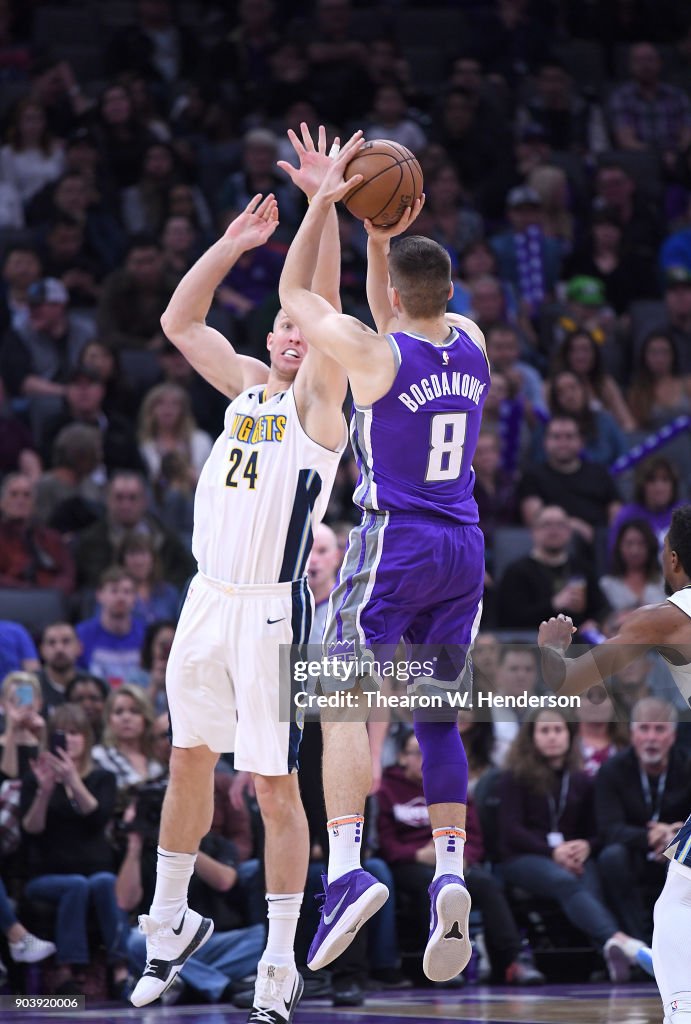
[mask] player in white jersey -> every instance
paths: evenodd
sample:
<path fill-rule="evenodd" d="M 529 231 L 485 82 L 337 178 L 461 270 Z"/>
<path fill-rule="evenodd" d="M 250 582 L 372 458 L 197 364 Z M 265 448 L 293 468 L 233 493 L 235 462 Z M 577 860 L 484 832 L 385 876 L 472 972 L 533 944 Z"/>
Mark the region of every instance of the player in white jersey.
<path fill-rule="evenodd" d="M 226 339 L 204 323 L 216 289 L 243 253 L 268 241 L 279 221 L 274 196 L 257 196 L 181 280 L 161 321 L 166 334 L 201 375 L 231 400 L 221 433 L 201 473 L 196 494 L 192 549 L 200 567 L 189 588 L 168 663 L 166 683 L 173 741 L 169 783 L 162 811 L 155 894 L 150 913 L 139 920 L 147 939 L 147 966 L 130 999 L 138 1006 L 150 1003 L 168 989 L 186 961 L 209 937 L 214 925 L 186 905 L 191 872 L 209 870 L 197 846 L 210 827 L 213 809 L 213 774 L 220 752 L 234 751 L 236 769 L 254 773 L 255 788 L 265 827 L 265 863 L 269 926 L 267 946 L 260 962 L 251 1021 L 289 1023 L 303 987 L 294 963 L 293 946 L 307 870 L 310 840 L 295 773 L 300 733 L 296 725 L 279 720 L 279 645 L 307 643 L 313 607 L 305 576 L 314 531 L 324 513 L 347 434 L 342 409 L 346 391 L 346 375 L 334 361 L 307 346 L 298 329 L 281 309 L 266 342 L 272 366 L 235 352 Z M 310 199 L 330 165 L 323 127 L 316 148 L 305 124 L 301 140 L 289 132 L 301 166 L 280 165 Z M 334 303 L 339 301 L 340 254 L 336 212 L 324 229 L 313 287 Z"/>
<path fill-rule="evenodd" d="M 542 647 L 546 678 L 559 683 L 559 692 L 568 695 L 581 693 L 610 676 L 648 650 L 657 650 L 667 661 L 671 675 L 687 703 L 691 704 L 691 504 L 674 511 L 663 549 L 663 572 L 669 596 L 665 602 L 637 609 L 625 618 L 617 635 L 578 658 L 569 660 L 562 657 L 570 643 L 574 628 L 568 616 L 559 616 L 541 624 L 537 643 Z M 664 1024 L 691 1024 L 691 815 L 664 852 L 671 862 L 664 888 L 655 906 L 653 942 L 653 965 L 665 1012 Z"/>

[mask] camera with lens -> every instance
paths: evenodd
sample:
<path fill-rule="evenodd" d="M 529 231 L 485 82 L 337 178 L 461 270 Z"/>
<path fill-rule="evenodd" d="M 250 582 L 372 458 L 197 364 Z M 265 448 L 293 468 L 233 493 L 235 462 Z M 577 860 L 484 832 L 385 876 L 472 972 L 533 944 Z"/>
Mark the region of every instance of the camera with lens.
<path fill-rule="evenodd" d="M 145 842 L 157 841 L 159 833 L 162 805 L 167 785 L 167 780 L 158 780 L 154 782 L 145 783 L 132 788 L 132 796 L 136 803 L 136 810 L 134 819 L 124 827 L 126 831 L 138 833 Z"/>

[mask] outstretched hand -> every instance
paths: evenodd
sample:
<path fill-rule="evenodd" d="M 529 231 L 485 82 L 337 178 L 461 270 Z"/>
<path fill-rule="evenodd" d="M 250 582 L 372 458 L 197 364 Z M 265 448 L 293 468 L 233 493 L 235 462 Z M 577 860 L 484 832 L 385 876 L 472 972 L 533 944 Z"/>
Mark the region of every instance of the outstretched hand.
<path fill-rule="evenodd" d="M 359 174 L 354 175 L 346 181 L 344 177 L 344 172 L 348 164 L 357 154 L 365 142 L 362 131 L 358 130 L 342 147 L 336 158 L 327 160 L 329 165 L 315 196 L 329 203 L 334 203 L 341 199 L 355 187 L 363 181 L 363 175 Z"/>
<path fill-rule="evenodd" d="M 538 646 L 556 649 L 564 653 L 571 643 L 572 637 L 576 630 L 570 617 L 562 614 L 540 623 L 538 635 Z"/>
<path fill-rule="evenodd" d="M 244 252 L 257 247 L 268 241 L 278 225 L 278 207 L 274 195 L 270 194 L 263 198 L 261 194 L 256 194 L 244 210 L 230 224 L 226 230 L 223 238 L 239 242 Z"/>
<path fill-rule="evenodd" d="M 408 230 L 419 215 L 425 203 L 426 197 L 423 192 L 411 207 L 405 207 L 403 214 L 395 224 L 384 227 L 375 226 L 369 218 L 364 220 L 365 229 L 370 239 L 374 242 L 384 243 Z"/>
<path fill-rule="evenodd" d="M 339 151 L 339 137 L 335 138 L 330 151 L 327 151 L 326 129 L 323 125 L 319 125 L 317 146 L 316 148 L 307 124 L 303 121 L 300 126 L 302 141 L 292 129 L 288 129 L 288 137 L 299 159 L 299 167 L 295 168 L 290 162 L 279 160 L 276 165 L 287 173 L 294 184 L 304 192 L 310 201 L 316 193 L 333 162 L 329 152 L 336 156 Z"/>

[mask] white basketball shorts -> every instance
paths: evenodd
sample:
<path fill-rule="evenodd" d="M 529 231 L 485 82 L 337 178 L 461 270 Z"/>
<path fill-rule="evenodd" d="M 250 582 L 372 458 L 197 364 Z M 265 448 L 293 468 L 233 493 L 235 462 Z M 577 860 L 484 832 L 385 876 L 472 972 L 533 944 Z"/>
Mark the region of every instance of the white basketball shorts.
<path fill-rule="evenodd" d="M 297 769 L 301 727 L 289 721 L 290 697 L 283 693 L 283 716 L 279 714 L 279 685 L 290 688 L 289 670 L 280 684 L 279 646 L 307 643 L 314 605 L 306 580 L 268 585 L 233 585 L 215 581 L 198 572 L 189 587 L 168 661 L 166 679 L 173 745 L 186 748 L 204 744 L 217 753 L 234 752 L 235 768 L 269 776 L 287 775 Z"/>

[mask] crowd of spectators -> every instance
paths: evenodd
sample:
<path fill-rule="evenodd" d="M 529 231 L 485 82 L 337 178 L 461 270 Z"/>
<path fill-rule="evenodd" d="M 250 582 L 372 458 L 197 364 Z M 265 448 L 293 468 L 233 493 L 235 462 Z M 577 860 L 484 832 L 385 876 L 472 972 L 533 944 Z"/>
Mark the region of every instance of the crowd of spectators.
<path fill-rule="evenodd" d="M 477 678 L 506 693 L 540 689 L 539 672 L 530 651 L 497 641 L 532 638 L 540 620 L 561 611 L 572 616 L 584 639 L 611 635 L 628 610 L 662 598 L 659 549 L 673 509 L 691 494 L 691 17 L 675 0 L 610 3 L 603 0 L 448 0 L 423 9 L 402 0 L 373 4 L 347 0 L 217 0 L 51 3 L 0 0 L 0 671 L 3 683 L 0 783 L 0 873 L 21 917 L 0 885 L 0 926 L 10 943 L 5 960 L 25 962 L 55 954 L 54 987 L 83 986 L 89 941 L 105 946 L 115 991 L 142 959 L 141 940 L 122 945 L 121 915 L 146 907 L 151 886 L 150 837 L 165 775 L 165 667 L 186 582 L 195 569 L 190 547 L 195 482 L 223 422 L 225 400 L 195 373 L 161 331 L 160 316 L 183 273 L 257 192 L 277 194 L 281 224 L 268 246 L 244 255 L 217 291 L 208 319 L 241 351 L 265 358 L 283 257 L 304 211 L 303 200 L 275 164 L 292 156 L 285 132 L 303 120 L 346 138 L 355 127 L 410 147 L 423 165 L 427 202 L 413 230 L 437 239 L 451 254 L 454 288 L 450 309 L 474 318 L 486 334 L 493 375 L 474 464 L 480 520 L 487 543 L 485 611 L 475 657 Z M 590 703 L 559 764 L 546 759 L 540 722 L 506 714 L 489 722 L 461 720 L 475 786 L 486 780 L 469 873 L 483 917 L 492 978 L 526 984 L 535 973 L 498 879 L 554 899 L 602 950 L 616 930 L 648 942 L 650 897 L 661 883 L 660 846 L 690 800 L 675 776 L 686 757 L 684 727 L 673 747 L 675 710 L 644 699 L 673 699 L 658 661 L 631 665 L 602 700 Z M 199 999 L 225 999 L 262 947 L 256 903 L 258 836 L 251 834 L 249 812 L 219 775 L 216 824 L 197 871 L 220 938 L 182 981 Z M 399 984 L 399 954 L 418 954 L 424 922 L 411 911 L 429 873 L 429 825 L 422 812 L 416 744 L 401 725 L 393 728 L 378 820 L 371 820 L 372 869 L 401 891 L 403 951 L 390 920 L 377 938 L 379 981 Z M 366 236 L 360 224 L 340 210 L 343 309 L 365 319 Z M 337 547 L 353 522 L 354 459 L 345 455 L 327 513 Z M 572 768 L 571 806 L 561 853 L 544 849 L 541 816 Z M 514 810 L 501 835 L 488 834 L 486 778 L 506 766 L 496 799 Z M 641 732 L 657 713 L 671 741 L 650 770 Z M 65 856 L 58 872 L 45 857 L 59 846 Z M 59 905 L 55 919 L 36 911 L 44 903 Z M 94 905 L 99 930 L 95 940 L 86 905 Z M 53 734 L 66 735 L 66 749 L 50 746 Z M 603 905 L 598 870 L 611 902 Z M 629 747 L 626 724 L 636 708 Z"/>

